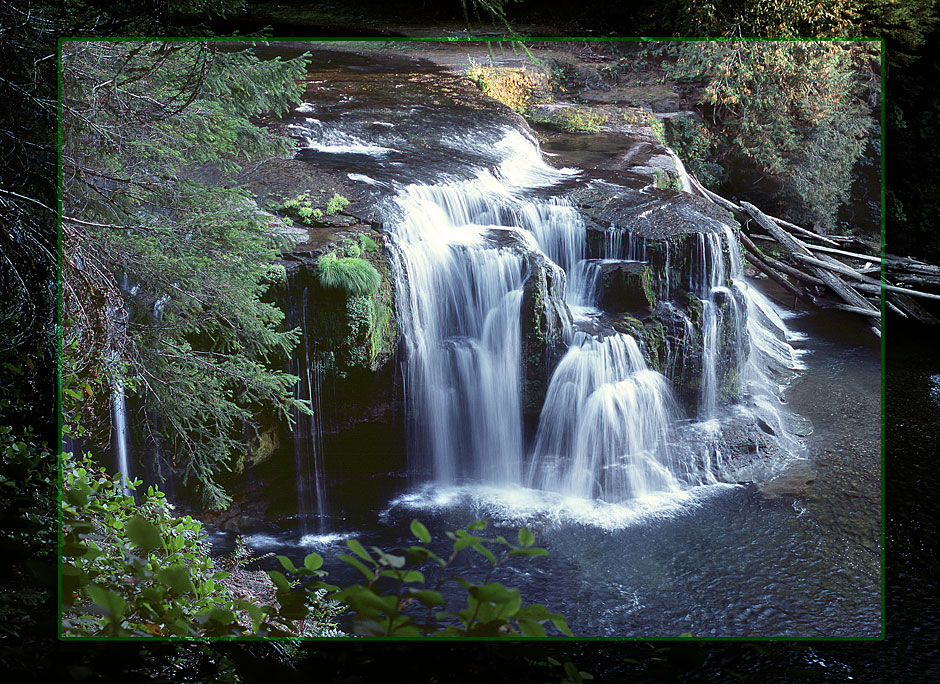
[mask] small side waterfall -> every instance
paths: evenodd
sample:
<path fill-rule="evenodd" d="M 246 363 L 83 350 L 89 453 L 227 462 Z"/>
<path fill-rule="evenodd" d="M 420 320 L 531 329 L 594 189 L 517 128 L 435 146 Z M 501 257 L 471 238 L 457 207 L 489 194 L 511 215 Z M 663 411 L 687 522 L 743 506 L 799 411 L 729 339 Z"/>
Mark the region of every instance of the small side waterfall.
<path fill-rule="evenodd" d="M 290 361 L 289 371 L 301 379 L 294 389 L 295 398 L 308 402 L 313 412 L 309 415 L 294 411 L 295 424 L 292 435 L 295 469 L 295 483 L 297 502 L 297 513 L 302 534 L 318 533 L 322 534 L 328 531 L 327 526 L 329 503 L 324 462 L 323 435 L 323 408 L 321 400 L 322 365 L 315 353 L 311 355 L 311 345 L 307 322 L 308 288 L 304 287 L 300 295 L 300 314 L 298 323 L 303 331 L 303 354 L 297 353 Z"/>
<path fill-rule="evenodd" d="M 128 482 L 133 480 L 129 458 L 128 435 L 126 407 L 126 400 L 123 383 L 118 379 L 112 382 L 111 394 L 112 438 L 118 469 L 125 494 L 132 495 L 133 491 L 128 488 Z"/>

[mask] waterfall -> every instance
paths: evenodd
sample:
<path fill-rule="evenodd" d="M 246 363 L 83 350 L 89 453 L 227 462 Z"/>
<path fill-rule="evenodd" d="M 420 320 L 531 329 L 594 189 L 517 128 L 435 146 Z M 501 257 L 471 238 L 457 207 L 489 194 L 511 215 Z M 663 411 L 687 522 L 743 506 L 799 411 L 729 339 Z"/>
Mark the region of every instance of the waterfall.
<path fill-rule="evenodd" d="M 619 503 L 647 499 L 718 481 L 723 462 L 720 418 L 744 396 L 751 414 L 785 436 L 782 413 L 766 369 L 769 357 L 781 358 L 790 345 L 766 330 L 773 311 L 744 282 L 736 239 L 730 228 L 683 205 L 673 209 L 655 205 L 640 212 L 635 221 L 658 220 L 657 211 L 678 211 L 696 227 L 677 240 L 657 238 L 656 248 L 637 229 L 611 226 L 600 243 L 600 258 L 588 258 L 587 227 L 578 209 L 545 189 L 570 177 L 570 170 L 556 171 L 542 162 L 536 142 L 513 131 L 489 148 L 490 164 L 458 179 L 443 177 L 435 184 L 395 182 L 384 225 L 398 300 L 399 325 L 404 345 L 402 373 L 408 412 L 408 457 L 411 476 L 439 487 L 468 484 L 541 491 L 572 499 Z M 608 313 L 600 309 L 605 263 L 643 262 L 654 266 L 657 302 L 699 352 L 701 384 L 691 422 L 683 420 L 668 377 L 649 368 L 635 338 L 614 329 Z M 565 310 L 558 360 L 547 382 L 534 434 L 527 445 L 523 425 L 523 306 L 540 263 L 565 275 L 567 286 L 550 292 L 551 306 Z M 681 444 L 690 424 L 703 435 L 700 445 Z M 675 370 L 676 358 L 665 359 L 668 374 Z"/>
<path fill-rule="evenodd" d="M 575 340 L 553 374 L 540 419 L 529 472 L 529 486 L 582 498 L 594 498 L 617 502 L 655 492 L 679 489 L 667 442 L 669 426 L 675 415 L 665 377 L 648 369 L 634 339 L 624 333 L 597 338 L 578 332 Z"/>
<path fill-rule="evenodd" d="M 123 383 L 119 379 L 112 382 L 111 405 L 114 447 L 123 489 L 126 495 L 133 495 L 132 490 L 128 486 L 128 482 L 133 480 L 130 467 L 128 442 L 126 408 L 126 401 Z"/>
<path fill-rule="evenodd" d="M 509 482 L 520 481 L 522 442 L 520 391 L 521 336 L 519 322 L 523 277 L 523 250 L 532 248 L 531 239 L 517 228 L 483 223 L 494 219 L 493 198 L 482 183 L 467 182 L 430 186 L 409 186 L 397 198 L 403 219 L 391 228 L 399 261 L 396 268 L 399 292 L 407 295 L 398 309 L 407 346 L 406 393 L 413 422 L 409 448 L 415 467 L 433 472 L 436 483 L 452 484 L 463 478 Z"/>
<path fill-rule="evenodd" d="M 403 335 L 407 345 L 406 392 L 413 423 L 408 447 L 413 469 L 431 474 L 439 486 L 468 480 L 498 485 L 524 485 L 571 496 L 619 502 L 651 493 L 678 489 L 677 468 L 670 455 L 667 436 L 675 413 L 665 377 L 647 368 L 635 340 L 626 334 L 569 334 L 570 347 L 551 377 L 531 454 L 526 460 L 520 401 L 520 309 L 527 253 L 536 253 L 562 267 L 569 276 L 567 304 L 586 313 L 594 308 L 591 279 L 584 268 L 585 226 L 577 211 L 562 200 L 528 200 L 520 188 L 505 181 L 505 177 L 543 184 L 551 179 L 552 170 L 530 153 L 502 161 L 502 183 L 488 172 L 481 172 L 475 181 L 401 187 L 396 199 L 398 220 L 386 224 L 393 241 Z"/>
<path fill-rule="evenodd" d="M 313 414 L 307 415 L 294 410 L 294 426 L 292 438 L 295 466 L 295 483 L 297 503 L 297 513 L 303 535 L 315 532 L 322 534 L 327 531 L 327 518 L 329 511 L 323 444 L 323 406 L 321 401 L 322 365 L 315 352 L 311 355 L 311 345 L 307 322 L 308 300 L 308 288 L 304 287 L 301 293 L 298 322 L 303 332 L 303 354 L 296 354 L 290 361 L 290 373 L 301 378 L 294 390 L 294 398 L 309 402 Z M 312 524 L 316 519 L 316 529 Z"/>

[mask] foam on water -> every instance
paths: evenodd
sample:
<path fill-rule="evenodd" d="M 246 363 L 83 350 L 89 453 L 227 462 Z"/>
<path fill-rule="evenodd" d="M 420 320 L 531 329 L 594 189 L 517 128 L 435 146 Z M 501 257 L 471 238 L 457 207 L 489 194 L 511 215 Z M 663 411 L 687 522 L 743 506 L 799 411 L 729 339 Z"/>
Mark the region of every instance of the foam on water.
<path fill-rule="evenodd" d="M 618 503 L 597 499 L 568 496 L 555 492 L 523 487 L 501 487 L 490 485 L 474 485 L 443 487 L 428 484 L 393 499 L 379 517 L 386 518 L 396 510 L 421 511 L 437 513 L 455 509 L 466 509 L 474 518 L 490 520 L 505 526 L 536 525 L 556 527 L 568 525 L 584 525 L 608 531 L 623 529 L 657 519 L 663 519 L 685 514 L 709 499 L 741 485 L 722 483 L 714 483 L 681 490 L 655 492 Z"/>

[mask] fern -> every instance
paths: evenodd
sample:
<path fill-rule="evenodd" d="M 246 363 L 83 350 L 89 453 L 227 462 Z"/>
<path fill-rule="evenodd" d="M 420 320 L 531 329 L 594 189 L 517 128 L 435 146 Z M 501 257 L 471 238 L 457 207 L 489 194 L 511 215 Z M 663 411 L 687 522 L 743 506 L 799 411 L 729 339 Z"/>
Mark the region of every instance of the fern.
<path fill-rule="evenodd" d="M 337 258 L 335 253 L 331 252 L 324 255 L 318 260 L 319 278 L 320 284 L 326 289 L 343 289 L 348 296 L 365 296 L 373 294 L 379 287 L 381 278 L 378 272 L 369 262 L 359 258 Z"/>

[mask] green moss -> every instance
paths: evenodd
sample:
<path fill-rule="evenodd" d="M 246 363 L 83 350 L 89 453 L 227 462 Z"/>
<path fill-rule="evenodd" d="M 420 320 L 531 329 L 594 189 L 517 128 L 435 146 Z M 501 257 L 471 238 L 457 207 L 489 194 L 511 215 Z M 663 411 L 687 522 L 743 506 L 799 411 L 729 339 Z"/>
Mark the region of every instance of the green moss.
<path fill-rule="evenodd" d="M 681 190 L 682 185 L 678 175 L 656 168 L 654 172 L 656 180 L 656 187 L 666 189 L 677 190 Z"/>
<path fill-rule="evenodd" d="M 539 116 L 531 114 L 526 115 L 529 122 L 545 124 L 569 133 L 594 133 L 599 131 L 602 125 L 608 121 L 608 117 L 604 114 L 595 112 L 589 109 L 581 109 L 573 107 L 566 107 L 544 115 Z"/>
<path fill-rule="evenodd" d="M 739 397 L 742 391 L 741 375 L 738 367 L 735 364 L 724 373 L 719 391 L 719 397 L 721 402 L 726 403 L 730 403 Z"/>
<path fill-rule="evenodd" d="M 378 254 L 380 250 L 378 244 L 367 235 L 364 233 L 360 233 L 358 237 L 360 246 L 362 250 L 370 254 Z"/>
<path fill-rule="evenodd" d="M 661 143 L 665 145 L 666 144 L 666 140 L 664 124 L 654 116 L 651 113 L 648 118 L 648 124 L 652 130 L 654 137 Z"/>
<path fill-rule="evenodd" d="M 687 315 L 693 326 L 697 331 L 701 331 L 703 322 L 703 305 L 701 300 L 694 294 L 688 293 L 687 296 L 688 305 L 687 310 Z"/>
<path fill-rule="evenodd" d="M 337 258 L 335 253 L 329 252 L 321 257 L 317 262 L 320 285 L 328 289 L 340 289 L 345 291 L 348 296 L 361 296 L 373 294 L 378 288 L 381 282 L 381 277 L 375 267 L 364 259 L 350 257 L 342 258 Z"/>
<path fill-rule="evenodd" d="M 647 265 L 643 270 L 641 276 L 643 291 L 651 310 L 654 309 L 658 301 L 654 280 L 651 268 Z"/>
<path fill-rule="evenodd" d="M 633 316 L 625 315 L 613 324 L 615 330 L 632 336 L 640 346 L 648 367 L 659 372 L 664 372 L 665 366 L 666 350 L 665 331 L 661 322 L 653 318 L 649 319 L 644 322 Z"/>

